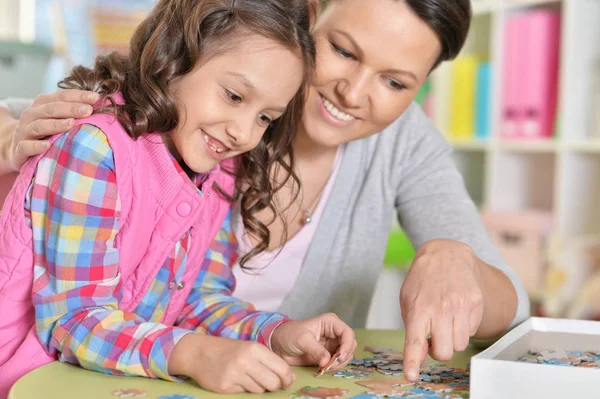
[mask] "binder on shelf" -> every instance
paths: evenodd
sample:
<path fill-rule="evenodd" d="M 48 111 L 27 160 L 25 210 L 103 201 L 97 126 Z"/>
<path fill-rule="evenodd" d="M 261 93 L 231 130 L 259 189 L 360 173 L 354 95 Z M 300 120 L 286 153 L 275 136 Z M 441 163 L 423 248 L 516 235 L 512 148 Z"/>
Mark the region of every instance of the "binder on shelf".
<path fill-rule="evenodd" d="M 560 29 L 560 12 L 552 10 L 536 10 L 522 15 L 525 26 L 525 34 L 523 40 L 522 55 L 526 69 L 524 74 L 522 100 L 521 106 L 524 117 L 521 130 L 523 138 L 547 138 L 553 135 L 557 103 Z"/>
<path fill-rule="evenodd" d="M 491 91 L 492 77 L 491 64 L 488 62 L 484 62 L 479 65 L 477 73 L 476 93 L 476 138 L 480 140 L 487 140 L 491 134 Z"/>
<path fill-rule="evenodd" d="M 472 55 L 464 55 L 456 59 L 454 63 L 452 71 L 452 88 L 450 118 L 450 133 L 453 139 L 463 140 L 473 138 L 475 129 L 475 89 L 478 60 L 476 56 Z"/>
<path fill-rule="evenodd" d="M 523 55 L 525 51 L 524 40 L 524 34 L 526 29 L 524 16 L 521 14 L 515 14 L 507 17 L 505 24 L 505 34 L 503 46 L 503 63 L 502 94 L 500 124 L 500 137 L 504 139 L 514 139 L 520 136 L 520 129 L 523 119 L 521 112 L 520 99 L 520 91 L 524 82 L 525 69 Z"/>

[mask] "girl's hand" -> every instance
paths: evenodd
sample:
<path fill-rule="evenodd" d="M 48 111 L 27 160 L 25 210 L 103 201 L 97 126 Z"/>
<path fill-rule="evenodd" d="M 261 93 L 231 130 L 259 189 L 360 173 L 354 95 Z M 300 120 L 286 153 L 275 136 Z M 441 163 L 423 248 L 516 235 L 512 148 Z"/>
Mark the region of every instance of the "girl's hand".
<path fill-rule="evenodd" d="M 192 378 L 204 389 L 222 394 L 230 394 L 246 392 L 261 393 L 289 388 L 296 378 L 291 369 L 285 361 L 263 345 L 255 342 L 244 341 L 198 334 L 188 334 L 180 340 L 169 357 L 169 373 L 174 376 L 178 375 Z"/>
<path fill-rule="evenodd" d="M 28 158 L 40 154 L 48 148 L 47 142 L 39 140 L 52 135 L 69 131 L 74 125 L 74 118 L 86 117 L 92 114 L 92 105 L 98 101 L 100 96 L 96 93 L 77 90 L 65 90 L 38 96 L 30 108 L 23 112 L 19 121 L 7 128 L 11 129 L 7 134 L 13 135 L 9 158 L 10 166 L 18 171 Z"/>
<path fill-rule="evenodd" d="M 483 281 L 476 257 L 469 246 L 453 240 L 438 239 L 427 242 L 420 247 L 401 289 L 400 296 L 400 304 L 406 329 L 406 335 L 404 349 L 404 375 L 413 382 L 419 376 L 419 369 L 428 352 L 435 359 L 441 361 L 449 361 L 454 353 L 466 350 L 470 337 L 475 335 L 482 321 L 484 309 Z M 428 338 L 431 334 L 431 348 Z"/>
<path fill-rule="evenodd" d="M 354 331 L 335 314 L 329 313 L 305 320 L 286 322 L 275 329 L 271 338 L 271 346 L 274 352 L 280 355 L 289 365 L 300 366 L 316 365 L 323 367 L 328 363 L 332 356 L 337 353 L 341 355 L 330 370 L 337 370 L 342 368 L 352 360 L 357 346 Z"/>

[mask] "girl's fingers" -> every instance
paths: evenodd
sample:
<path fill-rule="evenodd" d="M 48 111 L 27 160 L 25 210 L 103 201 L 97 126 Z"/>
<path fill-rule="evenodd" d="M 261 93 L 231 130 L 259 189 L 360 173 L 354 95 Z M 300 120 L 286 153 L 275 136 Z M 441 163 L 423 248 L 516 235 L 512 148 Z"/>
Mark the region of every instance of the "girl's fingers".
<path fill-rule="evenodd" d="M 272 352 L 268 351 L 266 356 L 265 356 L 260 359 L 260 363 L 274 375 L 277 377 L 280 382 L 280 386 L 287 388 L 293 383 L 296 378 L 290 367 L 283 359 Z"/>
<path fill-rule="evenodd" d="M 339 370 L 344 368 L 345 367 L 353 360 L 355 351 L 357 347 L 357 343 L 355 342 L 352 347 L 351 352 L 346 353 L 345 357 L 341 359 L 337 362 L 335 367 L 334 368 L 335 370 Z"/>
<path fill-rule="evenodd" d="M 338 347 L 334 351 L 341 355 L 338 363 L 342 364 L 350 360 L 352 360 L 354 352 L 356 348 L 356 342 L 354 330 L 352 329 L 336 315 L 332 313 L 322 315 L 322 323 L 324 323 L 323 333 L 321 338 L 324 338 L 337 341 Z M 326 344 L 326 348 L 332 355 L 334 354 Z M 335 367 L 339 367 L 337 363 Z"/>
<path fill-rule="evenodd" d="M 265 390 L 251 375 L 247 374 L 240 383 L 241 387 L 242 387 L 243 391 L 252 393 L 257 394 L 261 394 L 265 392 Z"/>
<path fill-rule="evenodd" d="M 259 385 L 264 391 L 273 392 L 278 390 L 285 386 L 286 387 L 292 384 L 285 384 L 274 372 L 264 365 L 260 363 L 258 363 L 251 368 L 247 373 L 257 385 Z"/>

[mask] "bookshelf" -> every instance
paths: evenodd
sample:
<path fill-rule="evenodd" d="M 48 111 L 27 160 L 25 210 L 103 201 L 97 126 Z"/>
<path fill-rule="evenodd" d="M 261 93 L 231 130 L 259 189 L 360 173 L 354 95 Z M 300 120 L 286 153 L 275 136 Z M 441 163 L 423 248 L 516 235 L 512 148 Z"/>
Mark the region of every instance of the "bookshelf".
<path fill-rule="evenodd" d="M 486 140 L 447 138 L 453 147 L 456 164 L 463 174 L 467 188 L 478 205 L 485 209 L 515 211 L 534 208 L 552 212 L 558 234 L 568 236 L 600 234 L 600 218 L 592 205 L 600 202 L 600 173 L 600 137 L 592 137 L 592 91 L 595 69 L 600 57 L 600 0 L 473 0 L 474 20 L 463 54 L 475 54 L 482 59 L 489 61 L 492 67 L 491 107 L 492 111 L 491 134 Z M 501 116 L 503 78 L 502 74 L 504 27 L 505 20 L 513 14 L 539 8 L 559 10 L 561 15 L 559 77 L 559 92 L 555 133 L 551 139 L 505 139 L 500 136 L 499 128 Z M 436 98 L 433 108 L 433 119 L 442 132 L 449 132 L 451 88 L 448 82 L 453 62 L 444 65 L 432 75 L 432 92 Z"/>
<path fill-rule="evenodd" d="M 563 242 L 593 238 L 600 240 L 600 138 L 600 94 L 600 0 L 472 0 L 474 15 L 473 23 L 465 47 L 457 60 L 444 64 L 431 75 L 429 92 L 434 100 L 424 102 L 426 110 L 453 147 L 455 163 L 463 176 L 467 190 L 481 210 L 496 212 L 540 211 L 552 216 L 552 240 L 558 239 Z M 560 12 L 558 79 L 558 96 L 552 136 L 547 138 L 507 138 L 502 134 L 507 77 L 503 76 L 506 68 L 508 36 L 507 22 L 520 14 L 540 10 L 551 10 Z M 460 93 L 453 91 L 453 80 L 459 79 L 455 67 L 463 60 L 475 55 L 480 62 L 489 62 L 491 68 L 489 133 L 483 139 L 477 131 L 467 135 L 456 131 L 456 122 L 452 120 L 456 107 L 452 103 Z M 544 292 L 529 292 L 533 302 L 543 297 Z"/>

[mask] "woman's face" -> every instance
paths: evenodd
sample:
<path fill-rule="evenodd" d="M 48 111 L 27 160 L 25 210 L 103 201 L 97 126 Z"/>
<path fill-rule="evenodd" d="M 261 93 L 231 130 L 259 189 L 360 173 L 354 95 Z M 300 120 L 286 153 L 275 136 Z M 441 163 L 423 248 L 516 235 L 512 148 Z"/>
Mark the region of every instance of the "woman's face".
<path fill-rule="evenodd" d="M 331 147 L 357 139 L 363 138 L 381 131 L 399 117 L 412 102 L 427 77 L 441 50 L 440 42 L 432 29 L 416 16 L 402 0 L 333 0 L 326 8 L 321 10 L 315 25 L 314 34 L 317 46 L 317 69 L 310 87 L 303 120 L 303 130 L 313 142 L 322 146 Z"/>

